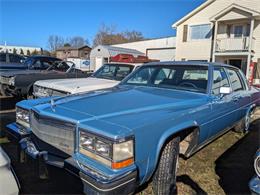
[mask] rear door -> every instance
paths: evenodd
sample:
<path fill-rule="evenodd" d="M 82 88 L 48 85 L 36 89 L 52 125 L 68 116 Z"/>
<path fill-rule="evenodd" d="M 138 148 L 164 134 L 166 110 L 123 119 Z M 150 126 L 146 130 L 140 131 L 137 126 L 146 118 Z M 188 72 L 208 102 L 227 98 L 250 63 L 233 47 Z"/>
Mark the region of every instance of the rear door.
<path fill-rule="evenodd" d="M 249 93 L 247 84 L 244 79 L 241 72 L 239 70 L 230 68 L 227 68 L 228 75 L 231 83 L 233 94 L 232 99 L 236 104 L 236 121 L 238 121 L 244 117 L 245 116 L 248 109 L 248 105 L 250 102 L 250 95 Z"/>

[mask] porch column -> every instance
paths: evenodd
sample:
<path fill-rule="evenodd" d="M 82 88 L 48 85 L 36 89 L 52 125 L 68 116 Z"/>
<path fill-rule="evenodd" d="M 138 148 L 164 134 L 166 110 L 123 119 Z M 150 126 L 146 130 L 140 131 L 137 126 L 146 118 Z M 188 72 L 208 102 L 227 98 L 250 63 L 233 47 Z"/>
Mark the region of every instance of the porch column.
<path fill-rule="evenodd" d="M 252 16 L 251 20 L 250 29 L 249 43 L 248 52 L 247 67 L 246 76 L 248 80 L 250 76 L 249 73 L 249 69 L 252 55 L 252 51 L 253 47 L 252 49 L 253 40 L 253 36 L 254 26 L 255 20 Z"/>
<path fill-rule="evenodd" d="M 212 49 L 213 54 L 212 57 L 212 61 L 215 62 L 215 58 L 216 44 L 217 37 L 218 27 L 218 22 L 216 19 L 215 24 L 214 31 L 213 46 L 213 51 Z"/>

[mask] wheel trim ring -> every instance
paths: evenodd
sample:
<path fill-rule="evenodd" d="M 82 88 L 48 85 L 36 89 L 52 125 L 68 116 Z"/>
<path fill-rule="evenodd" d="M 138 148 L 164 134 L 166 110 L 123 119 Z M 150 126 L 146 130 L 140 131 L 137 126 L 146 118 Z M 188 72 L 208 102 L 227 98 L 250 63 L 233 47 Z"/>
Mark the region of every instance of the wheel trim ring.
<path fill-rule="evenodd" d="M 245 119 L 245 130 L 248 131 L 250 124 L 250 112 L 248 112 Z"/>

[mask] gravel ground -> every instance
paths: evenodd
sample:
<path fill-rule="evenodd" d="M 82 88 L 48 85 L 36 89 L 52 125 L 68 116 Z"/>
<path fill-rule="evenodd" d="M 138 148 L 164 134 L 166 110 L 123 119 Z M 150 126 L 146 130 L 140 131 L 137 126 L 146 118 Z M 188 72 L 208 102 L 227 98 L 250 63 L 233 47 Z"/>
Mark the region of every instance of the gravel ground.
<path fill-rule="evenodd" d="M 201 150 L 187 160 L 180 159 L 177 180 L 178 194 L 184 195 L 189 194 L 210 194 L 214 195 L 229 194 L 250 194 L 248 183 L 250 179 L 254 174 L 253 161 L 254 155 L 260 144 L 260 119 L 251 126 L 251 131 L 246 134 L 240 134 L 230 131 Z M 21 164 L 17 162 L 17 157 L 15 143 L 10 142 L 5 138 L 0 138 L 0 143 L 10 156 L 14 168 L 22 186 L 21 194 L 82 194 L 82 184 L 80 180 L 61 169 L 49 166 L 50 179 L 46 180 L 40 180 L 37 176 L 37 170 L 34 163 L 31 161 L 25 164 Z M 15 120 L 14 99 L 1 99 L 0 124 L 1 130 L 3 130 L 5 125 Z M 152 194 L 151 184 L 149 183 L 145 185 L 137 194 Z M 9 109 L 3 111 L 3 107 Z"/>

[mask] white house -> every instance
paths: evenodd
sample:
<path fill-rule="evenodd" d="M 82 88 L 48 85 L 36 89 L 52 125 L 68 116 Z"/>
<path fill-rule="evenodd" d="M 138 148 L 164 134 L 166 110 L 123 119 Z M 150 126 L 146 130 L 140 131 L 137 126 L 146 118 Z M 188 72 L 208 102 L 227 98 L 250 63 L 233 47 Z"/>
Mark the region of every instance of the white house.
<path fill-rule="evenodd" d="M 14 53 L 14 50 L 17 54 L 28 55 L 36 51 L 39 52 L 41 52 L 42 48 L 38 47 L 34 47 L 18 46 L 14 46 L 4 45 L 0 45 L 0 52 L 3 52 Z"/>
<path fill-rule="evenodd" d="M 241 68 L 248 78 L 251 76 L 249 65 L 253 62 L 256 62 L 259 71 L 260 61 L 260 0 L 207 0 L 207 1 L 172 25 L 174 29 L 175 27 L 177 31 L 176 46 L 176 60 L 193 60 L 214 61 L 228 63 Z"/>
<path fill-rule="evenodd" d="M 145 54 L 141 52 L 134 49 L 125 48 L 112 46 L 104 45 L 98 45 L 98 46 L 92 49 L 90 53 L 90 70 L 92 70 L 94 71 L 101 67 L 104 64 L 109 62 L 110 57 L 116 56 L 118 54 L 130 54 L 134 56 L 135 57 L 140 56 L 138 55 L 144 56 Z"/>
<path fill-rule="evenodd" d="M 156 59 L 162 61 L 170 61 L 175 59 L 176 41 L 176 37 L 167 37 L 163 38 L 160 38 L 147 40 L 141 41 L 132 42 L 128 43 L 112 45 L 114 46 L 124 48 L 134 49 L 146 54 L 150 59 Z"/>

